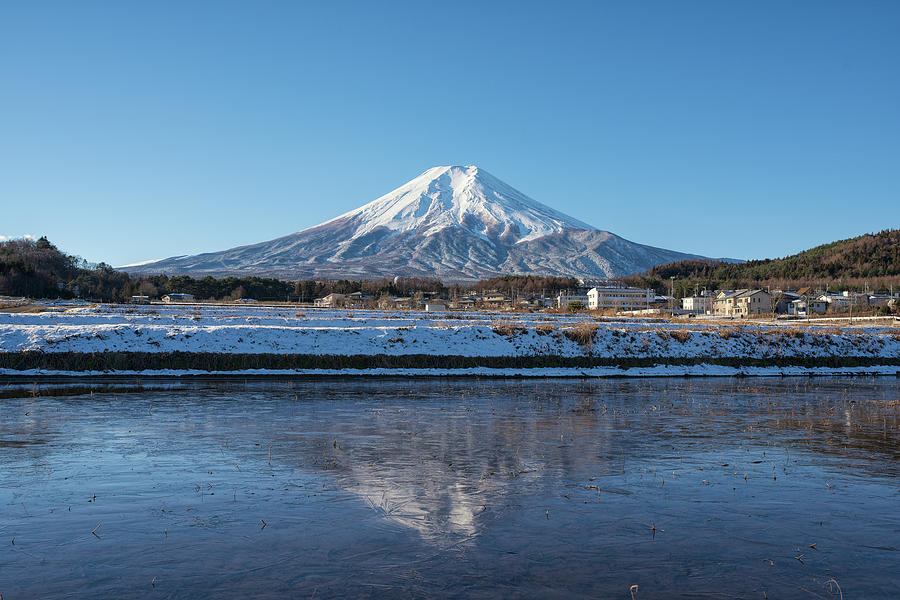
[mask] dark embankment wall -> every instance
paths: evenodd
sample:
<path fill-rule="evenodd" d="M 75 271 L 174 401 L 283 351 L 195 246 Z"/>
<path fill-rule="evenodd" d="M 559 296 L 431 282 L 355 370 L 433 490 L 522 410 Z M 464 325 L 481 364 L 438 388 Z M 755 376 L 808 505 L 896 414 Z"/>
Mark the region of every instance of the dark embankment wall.
<path fill-rule="evenodd" d="M 37 369 L 57 371 L 198 370 L 227 372 L 254 369 L 281 370 L 305 369 L 457 369 L 480 368 L 508 369 L 616 367 L 621 368 L 651 367 L 658 365 L 684 366 L 713 365 L 739 368 L 744 367 L 821 367 L 844 368 L 879 366 L 900 366 L 900 357 L 855 357 L 851 356 L 750 358 L 744 357 L 648 357 L 478 356 L 448 356 L 417 354 L 405 355 L 321 355 L 299 354 L 237 354 L 182 352 L 163 353 L 143 352 L 63 353 L 23 352 L 19 353 L 0 353 L 0 368 L 19 371 Z"/>

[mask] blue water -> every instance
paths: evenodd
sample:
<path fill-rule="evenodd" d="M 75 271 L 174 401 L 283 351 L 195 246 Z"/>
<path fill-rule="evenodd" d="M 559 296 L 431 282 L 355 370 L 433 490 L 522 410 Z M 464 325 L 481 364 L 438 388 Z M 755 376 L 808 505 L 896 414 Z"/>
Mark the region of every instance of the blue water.
<path fill-rule="evenodd" d="M 6 386 L 0 408 L 0 590 L 5 600 L 24 598 L 540 597 L 685 598 L 838 598 L 883 598 L 900 597 L 900 411 L 896 379 L 675 379 L 590 381 L 419 380 L 175 383 L 142 390 L 100 386 L 94 391 Z"/>

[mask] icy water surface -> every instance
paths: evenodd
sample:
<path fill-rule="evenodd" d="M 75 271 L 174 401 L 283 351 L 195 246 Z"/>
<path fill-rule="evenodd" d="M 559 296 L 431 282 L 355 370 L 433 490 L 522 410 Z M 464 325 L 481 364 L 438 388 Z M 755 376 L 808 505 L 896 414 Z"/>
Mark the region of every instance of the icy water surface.
<path fill-rule="evenodd" d="M 840 598 L 884 598 L 900 598 L 900 413 L 896 379 L 676 379 L 583 381 L 430 380 L 219 382 L 70 390 L 48 387 L 0 388 L 0 554 L 0 592 L 3 598 L 176 598 L 377 597 Z"/>

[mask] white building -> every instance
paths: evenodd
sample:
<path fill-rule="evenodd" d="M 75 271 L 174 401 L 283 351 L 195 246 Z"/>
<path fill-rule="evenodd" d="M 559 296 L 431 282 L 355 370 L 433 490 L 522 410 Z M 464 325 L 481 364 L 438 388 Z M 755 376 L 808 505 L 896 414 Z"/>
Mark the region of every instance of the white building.
<path fill-rule="evenodd" d="M 682 298 L 682 309 L 692 314 L 703 315 L 711 315 L 714 311 L 714 297 L 710 295 L 711 296 L 695 296 Z"/>
<path fill-rule="evenodd" d="M 576 302 L 581 303 L 584 307 L 588 307 L 589 303 L 588 295 L 572 294 L 561 293 L 556 297 L 556 308 L 568 308 L 569 305 Z"/>
<path fill-rule="evenodd" d="M 655 291 L 648 289 L 610 286 L 594 287 L 587 292 L 587 305 L 589 309 L 639 310 L 649 308 L 655 297 Z"/>
<path fill-rule="evenodd" d="M 801 298 L 789 302 L 787 311 L 789 315 L 804 316 L 809 314 L 809 310 L 813 313 L 819 314 L 826 313 L 827 305 L 824 301 L 817 299 L 811 299 L 808 305 L 806 299 Z"/>

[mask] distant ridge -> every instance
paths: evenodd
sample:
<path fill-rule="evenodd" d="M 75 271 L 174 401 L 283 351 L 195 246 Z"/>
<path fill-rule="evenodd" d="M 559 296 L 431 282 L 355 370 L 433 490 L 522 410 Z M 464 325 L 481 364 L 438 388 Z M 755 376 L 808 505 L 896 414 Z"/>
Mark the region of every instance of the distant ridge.
<path fill-rule="evenodd" d="M 452 281 L 472 280 L 506 273 L 572 276 L 586 278 L 613 277 L 643 271 L 661 263 L 701 257 L 631 242 L 609 232 L 598 229 L 532 199 L 475 165 L 434 167 L 382 197 L 313 227 L 274 240 L 217 252 L 171 258 L 120 267 L 127 272 L 225 276 L 259 275 L 289 279 L 359 279 L 400 275 L 439 278 Z"/>

